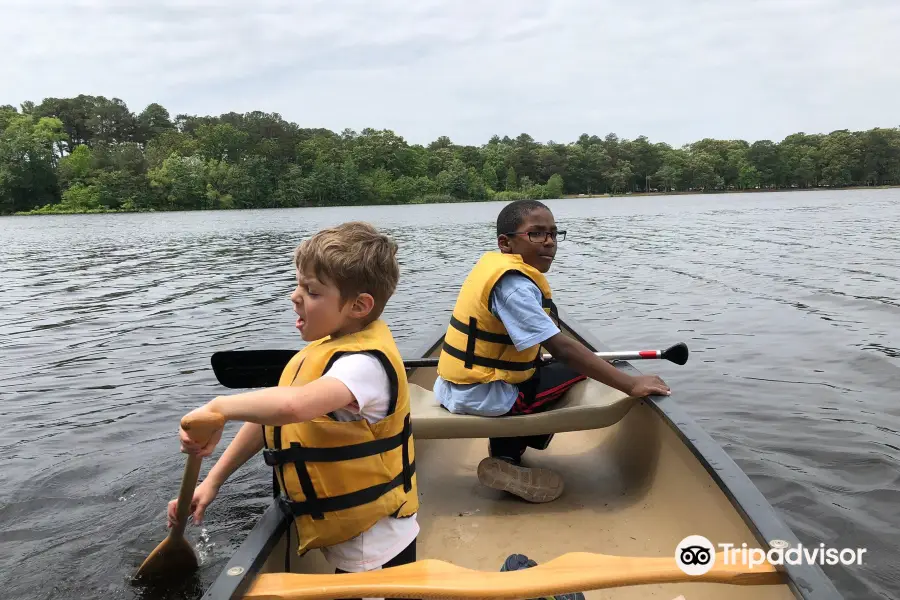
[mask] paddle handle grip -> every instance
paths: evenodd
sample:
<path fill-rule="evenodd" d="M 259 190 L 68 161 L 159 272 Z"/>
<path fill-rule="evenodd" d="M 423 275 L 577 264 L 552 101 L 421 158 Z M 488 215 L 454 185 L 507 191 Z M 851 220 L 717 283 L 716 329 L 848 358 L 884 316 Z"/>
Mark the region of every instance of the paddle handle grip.
<path fill-rule="evenodd" d="M 181 419 L 181 428 L 190 434 L 190 438 L 202 446 L 206 444 L 215 432 L 223 428 L 225 421 L 224 416 L 220 414 L 212 412 L 190 413 Z"/>

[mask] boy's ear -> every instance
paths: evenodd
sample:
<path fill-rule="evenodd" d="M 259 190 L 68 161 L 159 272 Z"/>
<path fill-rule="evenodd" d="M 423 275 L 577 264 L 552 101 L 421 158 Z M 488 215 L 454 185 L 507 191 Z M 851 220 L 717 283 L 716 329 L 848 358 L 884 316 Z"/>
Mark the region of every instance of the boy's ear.
<path fill-rule="evenodd" d="M 370 294 L 366 293 L 358 294 L 351 307 L 351 311 L 350 313 L 353 318 L 361 319 L 367 317 L 374 307 L 374 297 Z"/>
<path fill-rule="evenodd" d="M 511 249 L 509 244 L 510 240 L 508 236 L 502 234 L 498 236 L 497 243 L 498 247 L 502 252 L 506 253 L 510 253 Z"/>

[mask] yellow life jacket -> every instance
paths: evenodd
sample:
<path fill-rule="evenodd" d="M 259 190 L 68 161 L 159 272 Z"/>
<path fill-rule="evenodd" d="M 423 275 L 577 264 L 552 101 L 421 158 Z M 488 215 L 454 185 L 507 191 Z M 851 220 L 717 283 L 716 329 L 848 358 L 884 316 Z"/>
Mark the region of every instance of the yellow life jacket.
<path fill-rule="evenodd" d="M 314 548 L 326 547 L 346 541 L 367 530 L 384 516 L 405 517 L 413 515 L 418 508 L 414 445 L 411 429 L 408 384 L 402 358 L 389 329 L 383 321 L 377 319 L 360 332 L 333 339 L 327 337 L 310 343 L 293 357 L 282 372 L 279 386 L 301 386 L 321 377 L 341 355 L 368 352 L 377 357 L 385 368 L 391 385 L 391 401 L 386 418 L 372 424 L 365 420 L 341 422 L 328 415 L 304 422 L 281 426 L 263 426 L 266 464 L 274 467 L 276 480 L 282 494 L 281 504 L 294 518 L 299 540 L 298 555 Z"/>
<path fill-rule="evenodd" d="M 516 349 L 503 324 L 491 311 L 491 295 L 495 286 L 502 276 L 511 271 L 523 274 L 536 284 L 542 293 L 544 311 L 556 317 L 556 311 L 547 279 L 540 271 L 524 262 L 519 254 L 488 252 L 482 256 L 464 281 L 456 302 L 445 337 L 437 368 L 438 375 L 447 381 L 459 384 L 485 383 L 500 380 L 513 384 L 525 381 L 532 377 L 538 362 L 540 344 L 521 351 Z"/>

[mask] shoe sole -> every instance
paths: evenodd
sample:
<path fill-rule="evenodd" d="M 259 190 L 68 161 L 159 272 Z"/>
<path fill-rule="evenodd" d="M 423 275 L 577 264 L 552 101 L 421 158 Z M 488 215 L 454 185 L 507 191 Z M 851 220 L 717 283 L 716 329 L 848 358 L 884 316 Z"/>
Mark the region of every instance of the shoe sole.
<path fill-rule="evenodd" d="M 487 487 L 510 493 L 532 503 L 543 503 L 555 500 L 562 494 L 564 487 L 563 479 L 553 471 L 543 468 L 533 468 L 518 466 L 496 458 L 488 457 L 480 462 L 477 469 L 477 475 L 480 482 Z"/>

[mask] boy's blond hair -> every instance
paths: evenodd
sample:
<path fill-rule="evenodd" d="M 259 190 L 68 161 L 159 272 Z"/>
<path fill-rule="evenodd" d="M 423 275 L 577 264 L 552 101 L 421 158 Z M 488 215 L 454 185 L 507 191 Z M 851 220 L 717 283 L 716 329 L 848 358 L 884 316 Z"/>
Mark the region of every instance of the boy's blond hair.
<path fill-rule="evenodd" d="M 294 252 L 294 264 L 301 273 L 315 276 L 319 281 L 332 283 L 340 290 L 342 304 L 361 293 L 371 294 L 376 302 L 366 321 L 372 321 L 378 318 L 395 290 L 399 279 L 399 264 L 396 257 L 398 246 L 390 237 L 381 233 L 368 223 L 360 222 L 348 222 L 335 227 L 322 230 L 300 244 Z"/>

